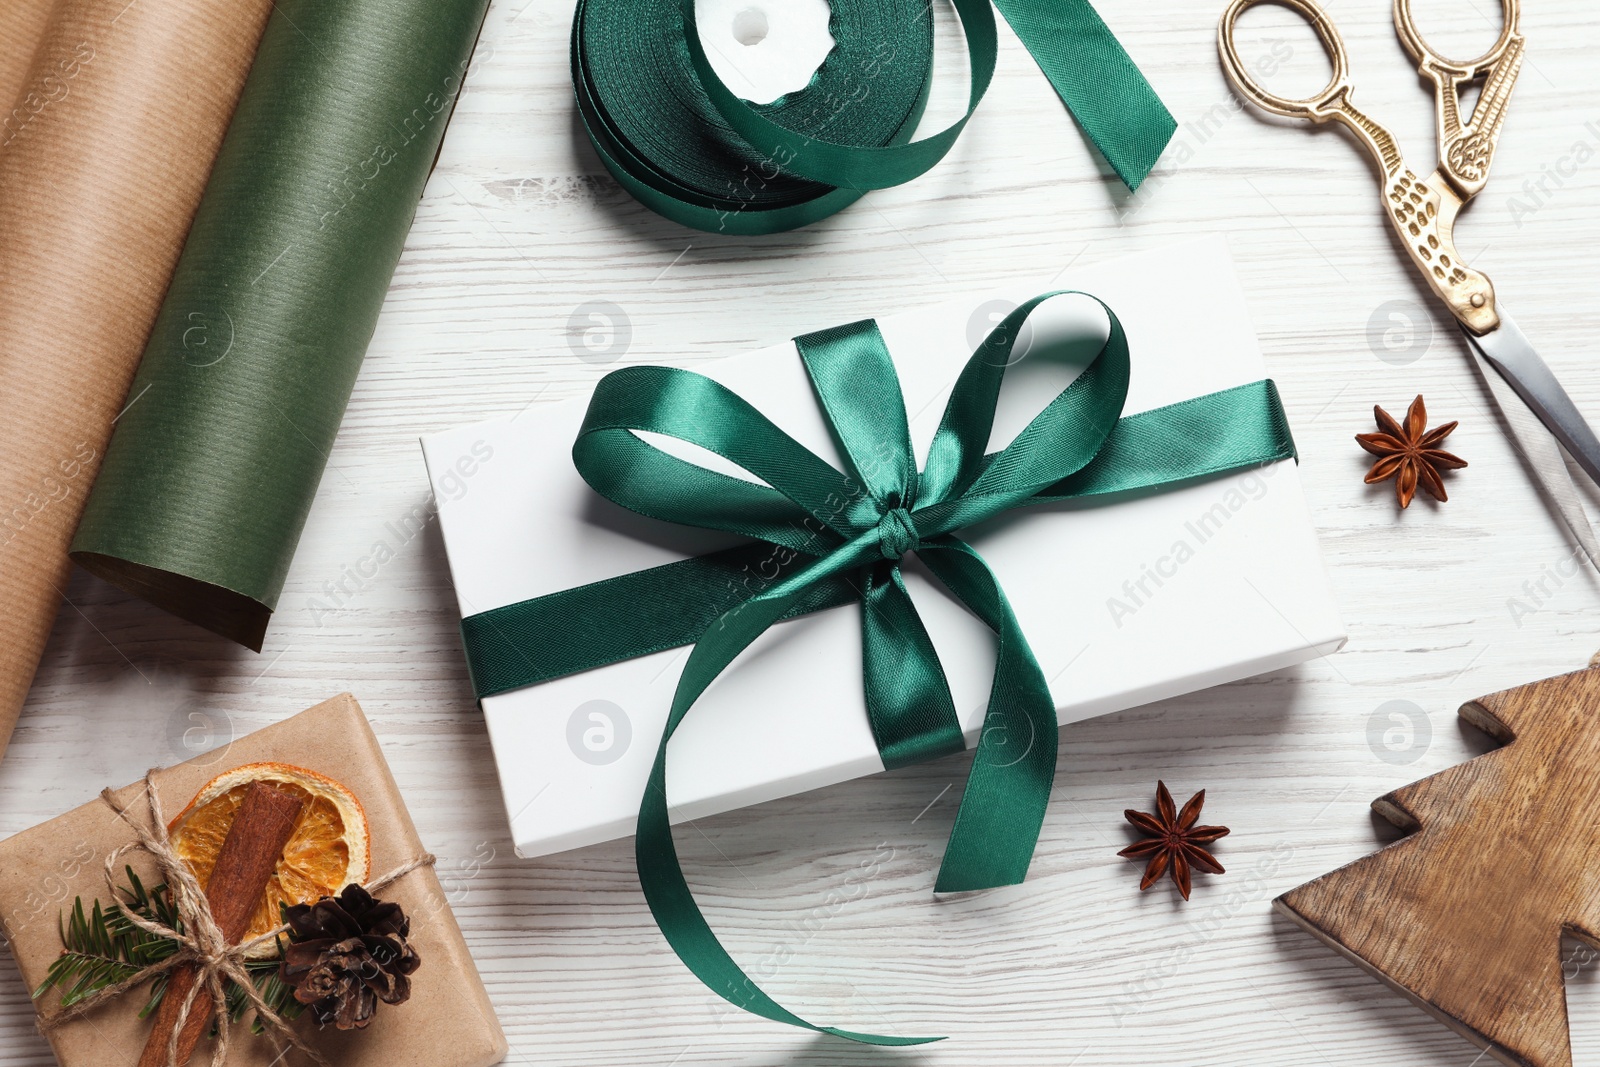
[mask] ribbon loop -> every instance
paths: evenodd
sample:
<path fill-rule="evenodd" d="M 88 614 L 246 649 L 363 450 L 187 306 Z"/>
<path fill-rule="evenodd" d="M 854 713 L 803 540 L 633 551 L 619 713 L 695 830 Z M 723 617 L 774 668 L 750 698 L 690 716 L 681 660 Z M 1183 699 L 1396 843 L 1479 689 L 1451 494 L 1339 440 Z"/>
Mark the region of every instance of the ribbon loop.
<path fill-rule="evenodd" d="M 1054 782 L 1057 744 L 1056 701 L 995 573 L 954 531 L 1009 510 L 1038 503 L 1162 486 L 1294 457 L 1294 446 L 1274 386 L 1265 380 L 1124 418 L 1130 371 L 1127 336 L 1110 308 L 1108 339 L 1093 360 L 1005 449 L 986 455 L 1001 384 L 1023 324 L 1052 293 L 1025 302 L 989 334 L 959 375 L 922 470 L 916 468 L 899 382 L 882 335 L 870 320 L 800 337 L 796 343 L 847 471 L 833 469 L 719 384 L 689 372 L 637 367 L 612 373 L 600 383 L 572 454 L 580 473 L 597 491 L 623 506 L 670 521 L 748 533 L 757 543 L 501 608 L 462 620 L 470 667 L 479 697 L 666 648 L 691 644 L 640 808 L 636 845 L 640 881 L 652 913 L 675 952 L 706 985 L 732 1003 L 775 1021 L 873 1044 L 898 1045 L 933 1040 L 854 1033 L 811 1024 L 770 999 L 731 959 L 700 912 L 677 861 L 666 798 L 668 741 L 699 698 L 740 653 L 776 622 L 853 600 L 861 602 L 863 701 L 885 767 L 922 761 L 962 749 L 964 733 L 940 661 L 901 575 L 901 559 L 910 551 L 996 636 L 996 666 L 977 750 L 934 890 L 961 891 L 1018 883 L 1026 874 Z M 634 434 L 666 433 L 731 459 L 773 488 L 731 478 L 663 454 Z"/>
<path fill-rule="evenodd" d="M 858 494 L 851 481 L 784 432 L 731 390 L 699 374 L 663 367 L 629 367 L 608 375 L 599 383 L 573 449 L 573 463 L 597 493 L 630 510 L 669 522 L 739 533 L 815 556 L 860 533 L 841 505 Z M 764 481 L 765 486 L 710 470 L 666 452 L 636 435 L 641 431 L 676 438 L 726 458 Z"/>
<path fill-rule="evenodd" d="M 899 380 L 876 322 L 870 319 L 798 337 L 794 340 L 835 442 L 864 499 L 855 502 L 853 513 L 860 528 L 877 522 L 884 508 L 910 507 L 918 492 L 918 474 Z"/>

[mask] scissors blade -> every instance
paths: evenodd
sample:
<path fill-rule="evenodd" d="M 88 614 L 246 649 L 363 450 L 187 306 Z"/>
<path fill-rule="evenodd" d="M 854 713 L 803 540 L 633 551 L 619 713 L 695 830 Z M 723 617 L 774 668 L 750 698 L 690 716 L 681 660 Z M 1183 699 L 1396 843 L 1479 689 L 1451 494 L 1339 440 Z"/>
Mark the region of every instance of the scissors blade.
<path fill-rule="evenodd" d="M 1533 412 L 1595 483 L 1600 486 L 1600 441 L 1548 366 L 1539 356 L 1515 322 L 1502 306 L 1497 306 L 1500 322 L 1499 328 L 1481 336 L 1467 334 L 1469 341 L 1512 387 Z"/>
<path fill-rule="evenodd" d="M 1501 328 L 1480 337 L 1463 330 L 1482 376 L 1507 421 L 1512 442 L 1534 474 L 1535 479 L 1596 568 L 1600 570 L 1600 544 L 1556 443 L 1559 438 L 1587 473 L 1595 479 L 1600 457 L 1600 444 L 1554 376 L 1501 306 Z M 1546 410 L 1563 410 L 1568 414 L 1564 426 L 1576 425 L 1582 437 L 1575 438 L 1552 425 Z M 1590 446 L 1587 463 L 1578 443 L 1584 437 Z M 1544 403 L 1545 397 L 1554 397 L 1554 409 Z"/>

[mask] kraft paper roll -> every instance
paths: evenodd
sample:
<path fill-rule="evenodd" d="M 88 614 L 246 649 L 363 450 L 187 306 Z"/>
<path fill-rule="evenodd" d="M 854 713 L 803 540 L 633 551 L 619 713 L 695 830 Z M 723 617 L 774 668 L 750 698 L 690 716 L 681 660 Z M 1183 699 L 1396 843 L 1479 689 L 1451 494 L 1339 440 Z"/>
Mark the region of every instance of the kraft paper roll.
<path fill-rule="evenodd" d="M 183 244 L 272 4 L 265 0 L 59 0 L 35 49 L 18 98 L 38 97 L 2 136 L 0 150 L 0 747 L 10 736 L 68 581 L 68 545 Z M 2 0 L 7 31 L 23 25 L 12 0 Z"/>
<path fill-rule="evenodd" d="M 479 32 L 488 0 L 278 0 L 130 394 L 137 400 L 120 421 L 71 552 L 83 567 L 183 618 L 259 650 Z"/>
<path fill-rule="evenodd" d="M 15 106 L 0 122 L 0 142 L 4 141 L 24 117 L 61 89 L 59 76 L 40 85 L 31 98 L 18 99 L 28 76 L 37 47 L 42 42 L 49 18 L 56 6 L 56 0 L 6 0 L 0 7 L 0 101 L 9 106 L 15 100 Z"/>

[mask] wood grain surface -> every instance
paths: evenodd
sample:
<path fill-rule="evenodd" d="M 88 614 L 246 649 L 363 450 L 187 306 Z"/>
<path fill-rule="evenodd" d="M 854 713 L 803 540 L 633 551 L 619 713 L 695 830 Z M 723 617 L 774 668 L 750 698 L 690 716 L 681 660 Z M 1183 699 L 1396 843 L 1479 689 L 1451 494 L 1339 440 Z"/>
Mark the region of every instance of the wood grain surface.
<path fill-rule="evenodd" d="M 0 834 L 23 829 L 161 764 L 189 757 L 349 688 L 371 716 L 509 1033 L 512 1064 L 625 1065 L 1191 1065 L 1468 1067 L 1480 1051 L 1271 911 L 1274 896 L 1372 851 L 1391 834 L 1368 802 L 1491 747 L 1454 715 L 1463 700 L 1580 667 L 1600 645 L 1600 587 L 1528 483 L 1452 325 L 1405 263 L 1380 212 L 1373 169 L 1345 136 L 1243 112 L 1224 82 L 1213 44 L 1221 2 L 1102 0 L 1098 5 L 1181 123 L 1156 176 L 1131 197 L 1095 156 L 1005 27 L 995 85 L 959 144 L 935 172 L 795 234 L 742 240 L 688 232 L 633 204 L 602 171 L 574 118 L 567 72 L 568 0 L 497 0 L 262 654 L 247 653 L 77 573 L 0 776 Z M 1063 267 L 1217 230 L 1228 233 L 1258 331 L 1301 447 L 1303 479 L 1352 640 L 1326 661 L 1065 728 L 1057 790 L 1025 885 L 937 902 L 930 893 L 967 760 L 959 756 L 684 826 L 677 839 L 691 882 L 728 947 L 775 996 L 823 1022 L 952 1038 L 914 1051 L 862 1050 L 762 1022 L 730 1009 L 685 972 L 654 929 L 636 883 L 628 840 L 530 862 L 512 856 L 487 737 L 470 695 L 417 436 L 472 420 L 537 412 L 626 362 L 695 365 L 817 328 L 1017 280 L 1046 289 Z M 1522 15 L 1529 50 L 1487 189 L 1461 218 L 1455 238 L 1591 417 L 1600 419 L 1600 107 L 1599 26 L 1585 0 L 1527 0 Z M 1392 128 L 1420 174 L 1432 167 L 1433 109 L 1380 0 L 1329 0 L 1349 49 L 1360 106 Z M 1121 810 L 1146 802 L 1159 776 L 1179 795 L 1207 788 L 1207 819 L 1233 828 L 1217 852 L 1229 873 L 1205 880 L 1186 905 L 1167 884 L 1140 895 Z M 1362 484 L 1373 403 L 1398 410 L 1420 391 L 1436 421 L 1462 420 L 1450 444 L 1472 466 L 1453 475 L 1449 503 L 1396 508 L 1391 486 Z M 1282 67 L 1280 88 L 1308 90 L 1326 74 L 1311 34 L 1270 9 L 1247 15 L 1243 39 Z M 1571 943 L 1563 962 L 1577 1064 L 1600 1065 L 1600 953 Z M 1417 2 L 1422 27 L 1450 52 L 1480 53 L 1498 30 L 1494 0 Z M 42 1067 L 50 1062 L 20 980 L 0 966 L 0 1065 Z M 959 60 L 944 57 L 936 109 L 964 96 Z M 48 915 L 64 903 L 45 881 L 34 905 Z M 345 577 L 382 540 L 386 563 Z"/>
<path fill-rule="evenodd" d="M 1507 745 L 1395 791 L 1373 802 L 1376 811 L 1410 836 L 1291 891 L 1275 900 L 1275 907 L 1512 1067 L 1572 1067 L 1559 943 L 1564 932 L 1600 948 L 1600 892 L 1594 884 L 1600 844 L 1596 818 L 1600 788 L 1593 770 L 1600 757 L 1600 670 L 1586 669 L 1493 694 L 1462 705 L 1461 717 Z"/>

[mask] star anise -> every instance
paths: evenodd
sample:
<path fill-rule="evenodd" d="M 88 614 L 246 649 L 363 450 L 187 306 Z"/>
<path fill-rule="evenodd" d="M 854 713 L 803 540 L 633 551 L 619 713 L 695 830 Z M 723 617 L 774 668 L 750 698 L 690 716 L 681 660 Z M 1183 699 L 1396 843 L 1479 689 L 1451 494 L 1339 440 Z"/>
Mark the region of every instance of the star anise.
<path fill-rule="evenodd" d="M 1214 874 L 1224 873 L 1224 868 L 1204 846 L 1230 833 L 1224 826 L 1196 825 L 1204 801 L 1205 790 L 1198 792 L 1178 811 L 1164 782 L 1158 781 L 1156 800 L 1157 811 L 1153 814 L 1127 809 L 1124 814 L 1128 822 L 1147 836 L 1119 852 L 1119 856 L 1134 858 L 1151 856 L 1139 885 L 1140 891 L 1146 890 L 1170 870 L 1172 880 L 1186 901 L 1191 896 L 1191 868 Z"/>
<path fill-rule="evenodd" d="M 1420 483 L 1438 501 L 1448 499 L 1440 471 L 1467 467 L 1467 462 L 1437 446 L 1459 425 L 1454 421 L 1426 431 L 1427 418 L 1423 397 L 1419 394 L 1409 407 L 1403 427 L 1379 406 L 1374 406 L 1374 416 L 1380 432 L 1355 435 L 1362 448 L 1378 458 L 1371 467 L 1364 480 L 1368 485 L 1394 476 L 1397 499 L 1402 508 L 1408 507 Z"/>

